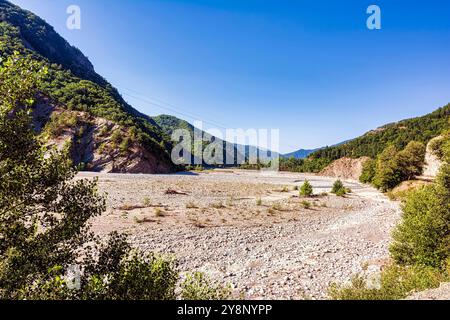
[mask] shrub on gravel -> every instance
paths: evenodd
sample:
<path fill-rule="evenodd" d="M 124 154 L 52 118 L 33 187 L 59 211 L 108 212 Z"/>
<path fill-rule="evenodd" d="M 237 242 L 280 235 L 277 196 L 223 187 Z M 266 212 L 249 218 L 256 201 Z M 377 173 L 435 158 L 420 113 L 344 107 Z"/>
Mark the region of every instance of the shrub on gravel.
<path fill-rule="evenodd" d="M 186 204 L 186 208 L 189 209 L 196 209 L 199 207 L 194 203 L 196 202 L 190 201 Z"/>
<path fill-rule="evenodd" d="M 343 285 L 331 284 L 329 291 L 329 295 L 332 299 L 339 300 L 396 300 L 405 298 L 412 293 L 416 291 L 422 291 L 430 288 L 434 288 L 439 286 L 441 282 L 448 281 L 449 279 L 448 275 L 435 268 L 419 266 L 404 267 L 395 265 L 391 265 L 382 272 L 380 282 L 374 286 L 368 286 L 367 282 L 364 276 L 360 275 L 354 277 L 349 285 Z"/>
<path fill-rule="evenodd" d="M 231 290 L 230 286 L 223 286 L 220 284 L 213 283 L 209 278 L 202 273 L 198 272 L 187 275 L 185 280 L 181 283 L 181 298 L 185 300 L 226 300 L 230 298 L 231 294 Z"/>
<path fill-rule="evenodd" d="M 309 201 L 303 201 L 302 200 L 301 205 L 304 207 L 302 208 L 309 209 L 313 206 L 312 205 Z"/>
<path fill-rule="evenodd" d="M 307 197 L 308 197 L 312 196 L 313 192 L 313 188 L 309 181 L 307 179 L 301 187 L 300 190 L 300 196 Z"/>
<path fill-rule="evenodd" d="M 341 180 L 336 180 L 333 185 L 332 190 L 331 192 L 336 195 L 339 196 L 344 196 L 347 192 L 347 191 L 344 185 Z"/>

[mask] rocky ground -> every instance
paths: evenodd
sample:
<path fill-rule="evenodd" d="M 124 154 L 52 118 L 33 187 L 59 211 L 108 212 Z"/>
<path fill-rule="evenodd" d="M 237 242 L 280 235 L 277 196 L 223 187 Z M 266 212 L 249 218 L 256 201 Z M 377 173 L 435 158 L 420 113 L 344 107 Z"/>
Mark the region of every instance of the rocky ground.
<path fill-rule="evenodd" d="M 450 300 L 450 283 L 443 283 L 439 288 L 428 290 L 422 292 L 416 293 L 409 297 L 408 296 L 408 300 Z"/>
<path fill-rule="evenodd" d="M 250 171 L 223 170 L 173 175 L 128 175 L 102 174 L 98 175 L 101 190 L 108 193 L 108 211 L 93 222 L 94 230 L 101 235 L 116 230 L 127 233 L 133 245 L 145 250 L 161 252 L 177 257 L 181 271 L 204 271 L 215 279 L 229 283 L 233 286 L 235 294 L 250 299 L 326 299 L 329 284 L 333 282 L 346 282 L 355 274 L 366 268 L 376 271 L 386 262 L 391 229 L 399 219 L 399 206 L 372 188 L 353 182 L 345 183 L 354 192 L 344 198 L 328 194 L 334 181 L 330 178 L 289 173 L 267 174 Z M 313 186 L 316 196 L 303 199 L 295 188 L 303 183 L 307 178 Z M 81 177 L 91 177 L 95 174 L 82 174 Z"/>

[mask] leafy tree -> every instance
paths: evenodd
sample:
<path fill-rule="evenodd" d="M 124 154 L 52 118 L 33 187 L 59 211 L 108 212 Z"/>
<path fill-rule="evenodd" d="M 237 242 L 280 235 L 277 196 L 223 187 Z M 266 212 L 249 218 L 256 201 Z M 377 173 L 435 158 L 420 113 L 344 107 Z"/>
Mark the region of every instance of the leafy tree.
<path fill-rule="evenodd" d="M 300 195 L 306 197 L 310 197 L 313 193 L 313 188 L 309 181 L 307 179 L 301 187 L 300 190 Z"/>
<path fill-rule="evenodd" d="M 372 159 L 369 159 L 363 163 L 362 173 L 359 179 L 361 183 L 372 183 L 375 175 L 376 173 L 376 161 Z"/>
<path fill-rule="evenodd" d="M 90 237 L 86 225 L 88 219 L 101 213 L 105 206 L 104 199 L 98 195 L 95 183 L 84 180 L 69 183 L 76 173 L 66 153 L 59 153 L 54 150 L 45 148 L 37 138 L 32 126 L 30 107 L 34 101 L 36 89 L 46 71 L 37 63 L 27 59 L 22 59 L 16 53 L 12 58 L 8 59 L 0 69 L 0 237 L 0 289 L 0 296 L 19 299 L 21 290 L 37 283 L 50 281 L 54 276 L 48 271 L 57 266 L 65 266 L 75 262 L 77 249 Z"/>
<path fill-rule="evenodd" d="M 384 192 L 389 190 L 393 188 L 398 185 L 401 181 L 401 176 L 398 164 L 397 157 L 397 149 L 393 146 L 389 146 L 380 154 L 377 160 L 376 167 L 376 173 L 373 179 L 373 184 L 378 188 Z"/>
<path fill-rule="evenodd" d="M 399 167 L 402 180 L 410 180 L 417 176 L 421 175 L 423 171 L 423 167 L 425 163 L 425 158 L 426 148 L 424 144 L 416 141 L 411 141 L 405 148 L 405 149 L 399 152 L 397 156 L 398 167 Z"/>
<path fill-rule="evenodd" d="M 450 166 L 448 163 L 443 166 L 439 175 L 434 185 L 424 187 L 409 194 L 403 206 L 403 212 L 402 221 L 393 234 L 394 242 L 391 248 L 391 253 L 396 262 L 400 264 L 413 265 L 417 264 L 426 266 L 441 267 L 445 260 L 450 257 Z"/>
<path fill-rule="evenodd" d="M 174 262 L 155 255 L 132 251 L 124 236 L 112 233 L 106 243 L 98 240 L 89 230 L 88 220 L 101 214 L 105 209 L 105 199 L 98 194 L 96 181 L 74 180 L 76 172 L 67 154 L 45 146 L 39 139 L 33 127 L 31 106 L 33 105 L 39 83 L 47 71 L 36 61 L 22 58 L 19 54 L 14 54 L 0 68 L 0 261 L 0 299 L 109 299 L 119 300 L 128 299 L 163 300 L 176 298 L 176 285 L 179 278 Z M 78 271 L 77 281 L 71 281 L 69 273 L 75 266 Z M 190 287 L 191 296 L 201 296 L 196 291 L 197 287 Z M 213 290 L 221 290 L 220 285 L 211 289 L 209 297 L 214 298 Z"/>
<path fill-rule="evenodd" d="M 434 139 L 430 144 L 431 149 L 434 154 L 442 161 L 446 161 L 449 162 L 450 160 L 450 130 L 444 132 L 441 136 Z M 449 118 L 449 122 L 450 124 L 450 120 Z"/>

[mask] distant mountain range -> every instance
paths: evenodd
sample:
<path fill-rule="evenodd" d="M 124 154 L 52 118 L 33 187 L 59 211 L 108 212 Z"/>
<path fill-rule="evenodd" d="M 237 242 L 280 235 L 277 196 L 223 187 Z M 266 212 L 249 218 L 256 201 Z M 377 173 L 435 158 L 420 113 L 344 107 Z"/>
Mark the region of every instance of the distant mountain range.
<path fill-rule="evenodd" d="M 284 158 L 288 158 L 303 159 L 307 158 L 307 157 L 316 152 L 323 149 L 327 148 L 329 147 L 322 147 L 324 148 L 308 149 L 301 149 L 287 154 L 283 154 L 282 157 Z M 342 145 L 350 141 L 350 140 L 346 141 L 345 141 L 332 146 L 333 147 Z"/>
<path fill-rule="evenodd" d="M 224 161 L 231 158 L 233 159 L 233 163 L 236 163 L 238 158 L 239 157 L 243 159 L 249 159 L 250 153 L 260 155 L 266 154 L 268 158 L 275 158 L 279 155 L 274 152 L 269 152 L 260 148 L 253 146 L 245 145 L 241 145 L 236 143 L 232 144 L 233 148 L 233 153 L 228 152 L 227 148 L 226 141 L 217 138 L 204 131 L 200 131 L 205 139 L 223 144 Z M 186 121 L 170 115 L 159 115 L 152 118 L 159 127 L 165 131 L 168 135 L 172 135 L 173 132 L 178 129 L 184 129 L 190 132 L 192 138 L 193 137 L 195 128 L 192 124 Z"/>
<path fill-rule="evenodd" d="M 319 149 L 301 149 L 287 154 L 283 154 L 282 157 L 285 158 L 289 158 L 304 159 L 308 157 L 308 156 Z"/>

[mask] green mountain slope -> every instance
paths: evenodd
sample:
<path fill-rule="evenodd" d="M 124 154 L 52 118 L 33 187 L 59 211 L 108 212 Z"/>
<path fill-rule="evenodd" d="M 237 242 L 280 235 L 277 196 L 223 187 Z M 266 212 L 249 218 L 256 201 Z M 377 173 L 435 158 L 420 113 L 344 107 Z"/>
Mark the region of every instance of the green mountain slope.
<path fill-rule="evenodd" d="M 151 118 L 140 113 L 124 101 L 117 91 L 106 80 L 96 73 L 91 63 L 77 48 L 71 46 L 61 37 L 45 21 L 33 14 L 4 0 L 0 0 L 0 57 L 4 58 L 18 52 L 23 57 L 29 57 L 46 66 L 49 70 L 47 78 L 41 89 L 38 106 L 41 108 L 35 112 L 40 115 L 39 126 L 52 131 L 49 135 L 54 140 L 58 140 L 58 133 L 65 132 L 72 144 L 77 144 L 72 149 L 75 162 L 84 165 L 93 170 L 104 170 L 118 172 L 135 172 L 156 173 L 174 171 L 174 166 L 169 158 L 172 145 L 168 136 Z M 66 120 L 71 118 L 76 121 L 61 121 L 54 115 L 63 113 Z"/>
<path fill-rule="evenodd" d="M 168 115 L 160 115 L 158 116 L 152 117 L 153 121 L 168 135 L 171 136 L 174 131 L 178 129 L 183 129 L 187 130 L 192 133 L 194 132 L 194 126 L 188 122 L 184 120 L 178 118 L 174 116 Z"/>
<path fill-rule="evenodd" d="M 322 159 L 335 160 L 344 157 L 356 158 L 366 156 L 374 158 L 384 150 L 388 145 L 393 144 L 398 150 L 402 149 L 411 141 L 418 141 L 426 144 L 433 138 L 439 135 L 450 125 L 449 121 L 450 117 L 450 104 L 449 104 L 427 115 L 420 117 L 404 120 L 396 123 L 388 124 L 375 130 L 369 132 L 360 137 L 338 146 L 330 147 L 319 150 L 310 155 L 310 159 Z"/>

